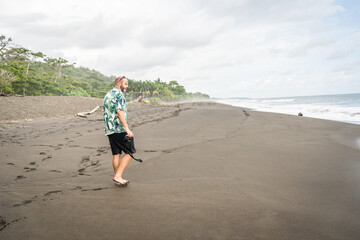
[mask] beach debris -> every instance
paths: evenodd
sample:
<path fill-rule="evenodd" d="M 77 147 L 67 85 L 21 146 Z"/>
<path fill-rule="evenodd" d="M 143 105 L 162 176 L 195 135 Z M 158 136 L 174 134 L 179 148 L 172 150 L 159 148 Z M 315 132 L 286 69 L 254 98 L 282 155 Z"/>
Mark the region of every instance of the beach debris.
<path fill-rule="evenodd" d="M 3 97 L 26 97 L 24 95 L 14 94 L 8 94 L 0 93 L 0 96 Z"/>
<path fill-rule="evenodd" d="M 302 116 L 304 115 L 300 112 L 299 111 L 298 116 Z"/>
<path fill-rule="evenodd" d="M 150 101 L 144 99 L 144 96 L 140 96 L 135 100 L 134 101 L 134 102 L 138 102 L 148 104 L 150 104 Z"/>
<path fill-rule="evenodd" d="M 150 101 L 143 99 L 141 99 L 141 103 L 150 104 Z"/>
<path fill-rule="evenodd" d="M 87 115 L 89 115 L 95 112 L 100 109 L 101 106 L 98 106 L 96 107 L 92 110 L 89 112 L 80 112 L 75 115 L 75 116 L 84 117 L 82 118 L 87 118 L 86 114 Z"/>
<path fill-rule="evenodd" d="M 250 116 L 249 112 L 245 110 L 243 110 L 243 111 L 246 116 Z"/>

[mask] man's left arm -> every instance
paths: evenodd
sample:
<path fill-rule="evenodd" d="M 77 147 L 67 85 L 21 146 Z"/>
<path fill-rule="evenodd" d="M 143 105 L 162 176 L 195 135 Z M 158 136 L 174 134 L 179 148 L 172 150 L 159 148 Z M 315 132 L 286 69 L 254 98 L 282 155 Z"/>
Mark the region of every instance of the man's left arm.
<path fill-rule="evenodd" d="M 127 132 L 127 136 L 129 137 L 133 137 L 134 135 L 131 130 L 130 130 L 126 121 L 125 114 L 123 110 L 119 110 L 118 112 L 117 110 L 117 114 L 120 120 L 120 121 L 124 127 L 125 131 Z"/>

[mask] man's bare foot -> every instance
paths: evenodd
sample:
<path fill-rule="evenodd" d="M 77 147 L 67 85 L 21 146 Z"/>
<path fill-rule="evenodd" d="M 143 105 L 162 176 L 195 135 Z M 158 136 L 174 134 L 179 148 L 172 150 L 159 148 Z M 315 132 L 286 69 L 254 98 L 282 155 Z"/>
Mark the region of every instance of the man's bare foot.
<path fill-rule="evenodd" d="M 118 185 L 126 185 L 130 182 L 129 181 L 122 178 L 118 178 L 118 179 L 113 178 L 113 181 Z"/>

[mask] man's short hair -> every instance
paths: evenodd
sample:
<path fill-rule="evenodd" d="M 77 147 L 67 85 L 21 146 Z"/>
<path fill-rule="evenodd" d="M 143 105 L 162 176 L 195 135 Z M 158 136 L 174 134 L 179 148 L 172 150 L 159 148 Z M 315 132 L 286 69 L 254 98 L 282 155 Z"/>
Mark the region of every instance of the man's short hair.
<path fill-rule="evenodd" d="M 126 78 L 125 76 L 120 76 L 116 78 L 115 81 L 115 85 L 119 83 L 120 82 L 122 82 L 120 81 Z"/>

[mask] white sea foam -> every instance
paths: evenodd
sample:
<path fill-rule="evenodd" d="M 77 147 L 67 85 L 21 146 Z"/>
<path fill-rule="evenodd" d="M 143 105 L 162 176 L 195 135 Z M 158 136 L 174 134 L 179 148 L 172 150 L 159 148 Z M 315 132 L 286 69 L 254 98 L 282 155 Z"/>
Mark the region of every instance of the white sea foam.
<path fill-rule="evenodd" d="M 360 104 L 357 103 L 358 99 L 351 98 L 350 100 L 344 101 L 346 95 L 341 95 L 341 97 L 333 96 L 324 96 L 307 97 L 289 98 L 271 99 L 217 99 L 218 102 L 234 106 L 248 108 L 259 111 L 272 112 L 296 115 L 300 112 L 306 117 L 332 120 L 352 123 L 356 124 L 360 124 Z"/>

